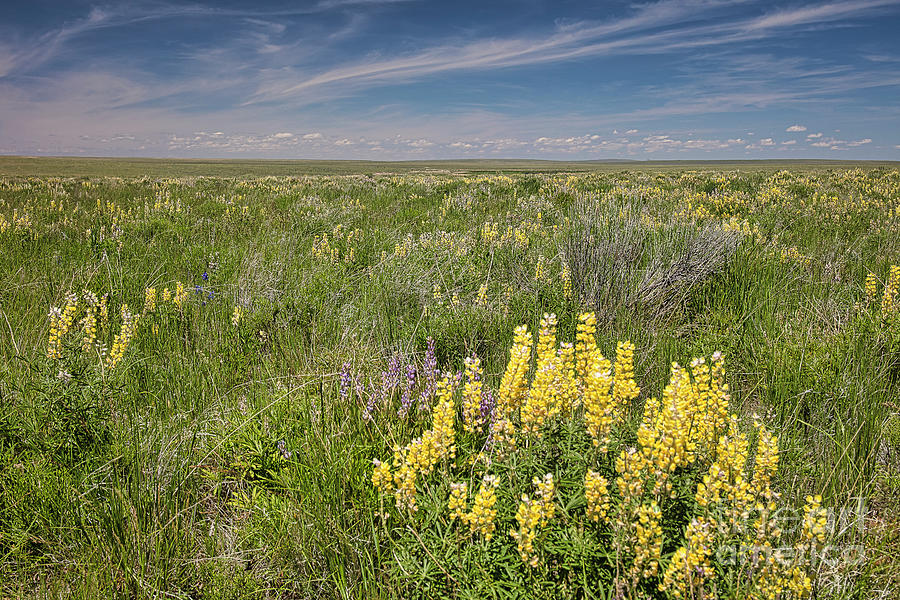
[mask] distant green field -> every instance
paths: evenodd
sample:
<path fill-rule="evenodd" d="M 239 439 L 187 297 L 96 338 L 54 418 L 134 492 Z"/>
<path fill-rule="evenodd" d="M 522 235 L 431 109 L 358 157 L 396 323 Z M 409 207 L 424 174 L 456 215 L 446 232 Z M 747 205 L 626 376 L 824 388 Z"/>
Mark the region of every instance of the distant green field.
<path fill-rule="evenodd" d="M 899 167 L 900 162 L 807 160 L 778 161 L 768 160 L 722 161 L 561 161 L 508 159 L 412 161 L 312 160 L 257 160 L 45 157 L 44 157 L 0 156 L 0 175 L 13 176 L 100 177 L 104 176 L 123 177 L 175 177 L 208 176 L 226 177 L 406 173 L 440 172 L 445 173 L 583 172 L 596 171 L 704 169 L 749 170 L 793 168 L 816 169 L 841 168 Z"/>

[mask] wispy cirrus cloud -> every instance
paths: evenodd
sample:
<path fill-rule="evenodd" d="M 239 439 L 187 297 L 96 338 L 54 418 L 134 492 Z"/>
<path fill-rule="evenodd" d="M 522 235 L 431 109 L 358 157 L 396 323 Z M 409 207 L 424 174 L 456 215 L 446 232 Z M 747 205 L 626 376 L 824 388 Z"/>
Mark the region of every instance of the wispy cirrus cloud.
<path fill-rule="evenodd" d="M 74 20 L 48 32 L 32 37 L 20 37 L 0 46 L 0 77 L 34 70 L 56 57 L 60 56 L 69 42 L 100 30 L 128 26 L 145 22 L 192 18 L 240 18 L 259 25 L 263 24 L 281 33 L 286 28 L 283 24 L 265 20 L 275 18 L 308 15 L 342 9 L 373 7 L 411 2 L 416 0 L 323 0 L 314 4 L 301 4 L 274 10 L 255 8 L 227 8 L 189 2 L 181 3 L 169 3 L 163 2 L 94 6 L 86 17 Z"/>
<path fill-rule="evenodd" d="M 728 22 L 714 22 L 717 10 L 735 3 L 711 0 L 665 0 L 653 4 L 641 5 L 635 14 L 601 23 L 574 23 L 558 28 L 550 34 L 441 44 L 425 48 L 417 52 L 384 59 L 363 60 L 338 66 L 321 72 L 281 71 L 277 80 L 260 85 L 247 104 L 294 98 L 311 100 L 309 92 L 323 88 L 343 87 L 348 90 L 415 80 L 449 72 L 499 69 L 556 62 L 595 56 L 666 53 L 678 49 L 708 47 L 749 42 L 769 37 L 786 28 L 825 24 L 900 4 L 899 0 L 860 0 L 783 10 L 762 16 L 738 19 Z"/>

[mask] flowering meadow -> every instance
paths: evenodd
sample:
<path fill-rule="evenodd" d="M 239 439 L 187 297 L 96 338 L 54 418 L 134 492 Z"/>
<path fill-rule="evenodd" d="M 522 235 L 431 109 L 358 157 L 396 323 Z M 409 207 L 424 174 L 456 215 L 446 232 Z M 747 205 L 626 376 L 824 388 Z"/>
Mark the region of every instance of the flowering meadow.
<path fill-rule="evenodd" d="M 900 235 L 900 171 L 890 167 L 717 169 L 708 167 L 523 173 L 437 171 L 328 175 L 137 177 L 1 177 L 0 194 L 0 597 L 149 598 L 892 598 L 900 594 Z"/>

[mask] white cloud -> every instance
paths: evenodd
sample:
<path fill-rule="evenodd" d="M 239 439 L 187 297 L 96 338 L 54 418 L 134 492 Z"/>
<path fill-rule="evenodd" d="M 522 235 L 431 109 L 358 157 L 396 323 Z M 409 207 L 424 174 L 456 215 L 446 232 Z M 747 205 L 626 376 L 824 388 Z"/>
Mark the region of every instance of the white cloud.
<path fill-rule="evenodd" d="M 770 138 L 764 138 L 759 141 L 760 146 L 771 146 L 775 145 L 774 139 Z"/>
<path fill-rule="evenodd" d="M 820 132 L 818 133 L 812 134 L 808 134 L 807 137 L 809 139 L 816 139 L 821 138 L 823 134 Z"/>
<path fill-rule="evenodd" d="M 630 129 L 625 132 L 627 134 L 633 134 L 638 133 L 638 129 Z"/>
<path fill-rule="evenodd" d="M 452 71 L 474 71 L 551 63 L 593 56 L 611 56 L 632 54 L 662 54 L 673 50 L 732 45 L 779 35 L 779 29 L 833 22 L 893 4 L 898 0 L 865 0 L 838 2 L 816 7 L 804 7 L 785 10 L 760 17 L 729 20 L 725 18 L 712 24 L 703 24 L 699 17 L 707 17 L 730 3 L 705 0 L 663 0 L 650 4 L 640 4 L 632 15 L 603 22 L 580 22 L 558 27 L 550 34 L 443 43 L 409 54 L 350 62 L 318 72 L 283 70 L 274 78 L 260 85 L 246 103 L 250 104 L 290 98 L 296 101 L 319 101 L 322 93 L 312 91 L 324 87 L 336 95 L 350 94 L 363 88 L 409 82 Z"/>
<path fill-rule="evenodd" d="M 322 133 L 318 132 L 314 132 L 312 133 L 308 133 L 303 135 L 302 138 L 305 140 L 315 140 L 322 139 L 323 137 Z"/>
<path fill-rule="evenodd" d="M 781 143 L 781 145 L 793 145 L 797 143 L 797 141 L 795 140 L 789 140 Z"/>
<path fill-rule="evenodd" d="M 789 126 L 786 130 L 786 132 L 803 132 L 807 130 L 805 126 L 797 124 Z"/>
<path fill-rule="evenodd" d="M 286 138 L 290 138 L 294 137 L 294 134 L 287 132 L 278 132 L 280 133 L 275 133 L 273 137 L 281 139 Z"/>
<path fill-rule="evenodd" d="M 867 138 L 861 140 L 850 142 L 849 141 L 848 146 L 853 147 L 855 147 L 871 143 L 873 139 Z"/>

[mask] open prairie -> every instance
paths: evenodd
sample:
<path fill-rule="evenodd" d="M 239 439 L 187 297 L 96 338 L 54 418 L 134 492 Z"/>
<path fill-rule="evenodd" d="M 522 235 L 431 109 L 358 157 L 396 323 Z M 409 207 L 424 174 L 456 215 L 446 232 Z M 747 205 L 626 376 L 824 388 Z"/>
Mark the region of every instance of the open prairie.
<path fill-rule="evenodd" d="M 304 598 L 512 598 L 891 597 L 900 591 L 898 495 L 900 488 L 900 173 L 895 164 L 774 163 L 680 164 L 486 162 L 380 163 L 162 161 L 4 158 L 0 164 L 0 448 L 0 595 L 49 597 Z"/>

